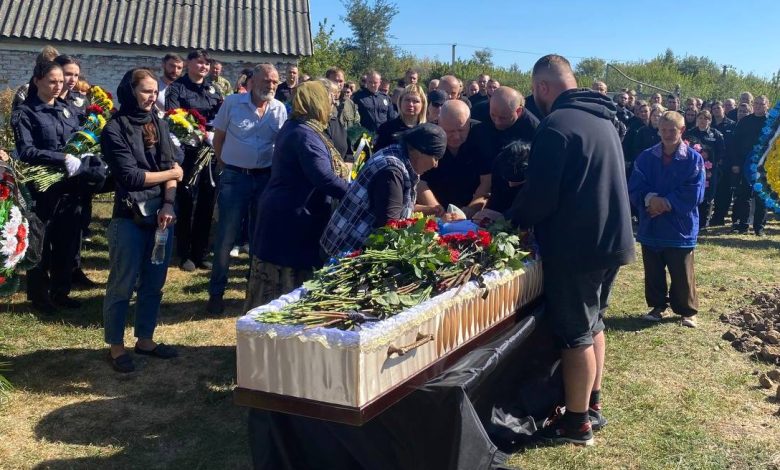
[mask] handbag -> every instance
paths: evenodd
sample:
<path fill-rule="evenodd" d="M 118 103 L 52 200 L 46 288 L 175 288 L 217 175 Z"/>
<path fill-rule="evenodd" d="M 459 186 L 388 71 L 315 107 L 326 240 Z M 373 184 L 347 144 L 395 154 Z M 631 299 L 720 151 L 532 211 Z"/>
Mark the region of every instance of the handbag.
<path fill-rule="evenodd" d="M 158 189 L 155 195 L 150 194 L 149 191 L 130 192 L 124 201 L 133 213 L 133 220 L 139 227 L 152 228 L 157 226 L 157 215 L 163 204 L 163 198 Z"/>

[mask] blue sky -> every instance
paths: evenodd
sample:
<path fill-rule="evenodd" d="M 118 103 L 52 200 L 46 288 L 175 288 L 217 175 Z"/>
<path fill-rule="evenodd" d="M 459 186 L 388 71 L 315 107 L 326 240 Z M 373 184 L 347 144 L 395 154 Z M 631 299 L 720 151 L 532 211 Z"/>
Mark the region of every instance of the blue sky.
<path fill-rule="evenodd" d="M 691 55 L 706 56 L 720 64 L 730 65 L 746 73 L 750 72 L 768 78 L 780 68 L 780 40 L 774 39 L 774 20 L 780 18 L 780 0 L 721 1 L 681 0 L 659 0 L 648 2 L 606 0 L 602 1 L 526 0 L 503 1 L 463 0 L 432 1 L 416 0 L 393 0 L 399 10 L 391 26 L 392 42 L 417 56 L 450 61 L 452 43 L 460 44 L 455 48 L 459 58 L 468 58 L 474 53 L 474 46 L 494 48 L 494 62 L 505 67 L 516 62 L 522 70 L 528 70 L 541 55 L 553 52 L 564 55 L 574 63 L 581 57 L 597 56 L 609 60 L 637 60 L 650 59 L 662 53 L 669 47 L 679 56 Z M 336 36 L 349 37 L 350 31 L 341 19 L 345 10 L 340 0 L 310 0 L 313 33 L 317 31 L 317 24 L 325 18 L 336 27 Z"/>

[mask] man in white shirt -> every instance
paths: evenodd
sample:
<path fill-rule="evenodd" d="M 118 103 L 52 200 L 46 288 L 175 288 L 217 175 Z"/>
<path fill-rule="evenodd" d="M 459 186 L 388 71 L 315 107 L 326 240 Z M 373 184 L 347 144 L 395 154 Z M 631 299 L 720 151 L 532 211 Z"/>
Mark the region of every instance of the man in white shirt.
<path fill-rule="evenodd" d="M 155 105 L 159 113 L 165 113 L 165 91 L 167 87 L 181 76 L 183 70 L 184 62 L 182 58 L 176 54 L 169 53 L 165 55 L 162 61 L 162 76 L 158 80 L 158 96 Z"/>
<path fill-rule="evenodd" d="M 227 96 L 213 123 L 215 133 L 213 141 L 215 152 L 222 169 L 220 176 L 218 194 L 218 214 L 219 220 L 214 249 L 215 254 L 209 287 L 208 313 L 221 314 L 224 310 L 223 296 L 227 283 L 231 249 L 240 233 L 242 220 L 249 216 L 249 234 L 253 229 L 252 215 L 265 187 L 270 179 L 275 137 L 288 117 L 284 104 L 274 98 L 279 81 L 278 71 L 272 64 L 261 64 L 255 67 L 249 93 Z"/>

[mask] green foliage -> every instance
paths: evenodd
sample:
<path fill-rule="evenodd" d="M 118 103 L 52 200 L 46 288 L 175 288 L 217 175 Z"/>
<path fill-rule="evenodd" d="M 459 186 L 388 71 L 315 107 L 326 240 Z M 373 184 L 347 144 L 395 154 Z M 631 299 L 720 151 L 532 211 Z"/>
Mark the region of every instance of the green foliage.
<path fill-rule="evenodd" d="M 5 90 L 0 91 L 0 148 L 9 151 L 14 148 L 15 144 L 14 143 L 13 132 L 10 121 L 14 91 L 7 87 Z"/>
<path fill-rule="evenodd" d="M 327 18 L 318 24 L 318 30 L 313 39 L 313 55 L 303 58 L 299 63 L 299 67 L 311 76 L 317 77 L 324 76 L 327 69 L 333 66 L 337 66 L 343 69 L 348 73 L 352 70 L 352 66 L 354 61 L 354 54 L 348 50 L 346 39 L 334 39 L 334 26 L 329 24 Z"/>
<path fill-rule="evenodd" d="M 396 54 L 394 49 L 390 45 L 389 29 L 393 18 L 398 12 L 397 6 L 387 0 L 374 0 L 372 4 L 367 0 L 343 0 L 343 4 L 346 10 L 346 15 L 341 18 L 347 22 L 352 32 L 352 37 L 347 40 L 348 51 L 354 54 L 354 64 L 351 71 L 357 75 L 369 69 L 376 69 L 383 73 L 386 64 L 394 59 Z"/>

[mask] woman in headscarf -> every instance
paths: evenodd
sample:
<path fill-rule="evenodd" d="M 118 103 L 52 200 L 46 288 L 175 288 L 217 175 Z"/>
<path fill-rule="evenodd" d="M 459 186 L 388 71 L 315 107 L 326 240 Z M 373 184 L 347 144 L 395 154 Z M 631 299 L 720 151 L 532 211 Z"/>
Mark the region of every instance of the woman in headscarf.
<path fill-rule="evenodd" d="M 246 304 L 247 310 L 270 301 L 294 289 L 311 276 L 313 270 L 322 266 L 318 241 L 329 219 L 334 202 L 344 196 L 348 186 L 346 180 L 349 171 L 325 131 L 330 118 L 331 98 L 329 90 L 318 80 L 297 85 L 292 97 L 292 115 L 276 136 L 271 178 L 258 206 L 257 223 L 250 242 L 252 257 Z"/>
<path fill-rule="evenodd" d="M 182 158 L 181 150 L 172 143 L 168 124 L 156 114 L 154 106 L 158 93 L 158 79 L 150 69 L 136 67 L 125 74 L 116 93 L 121 107 L 106 125 L 101 136 L 102 151 L 116 181 L 112 219 L 108 228 L 108 241 L 110 270 L 103 306 L 105 340 L 110 346 L 108 360 L 116 371 L 125 373 L 134 371 L 133 362 L 124 347 L 124 328 L 130 300 L 137 285 L 137 296 L 134 334 L 137 338 L 135 353 L 165 359 L 178 356 L 176 349 L 152 339 L 156 324 L 173 243 L 174 208 L 177 184 L 182 180 L 183 172 L 176 162 L 177 157 Z M 152 262 L 152 254 L 158 229 L 167 235 L 162 263 Z"/>
<path fill-rule="evenodd" d="M 416 199 L 416 187 L 421 174 L 437 166 L 439 160 L 445 154 L 447 138 L 444 130 L 437 125 L 425 123 L 397 135 L 398 143 L 386 147 L 371 157 L 361 170 L 356 181 L 352 183 L 343 200 L 332 216 L 320 241 L 322 247 L 327 255 L 334 256 L 360 248 L 374 229 L 386 225 L 389 220 L 411 217 Z"/>

